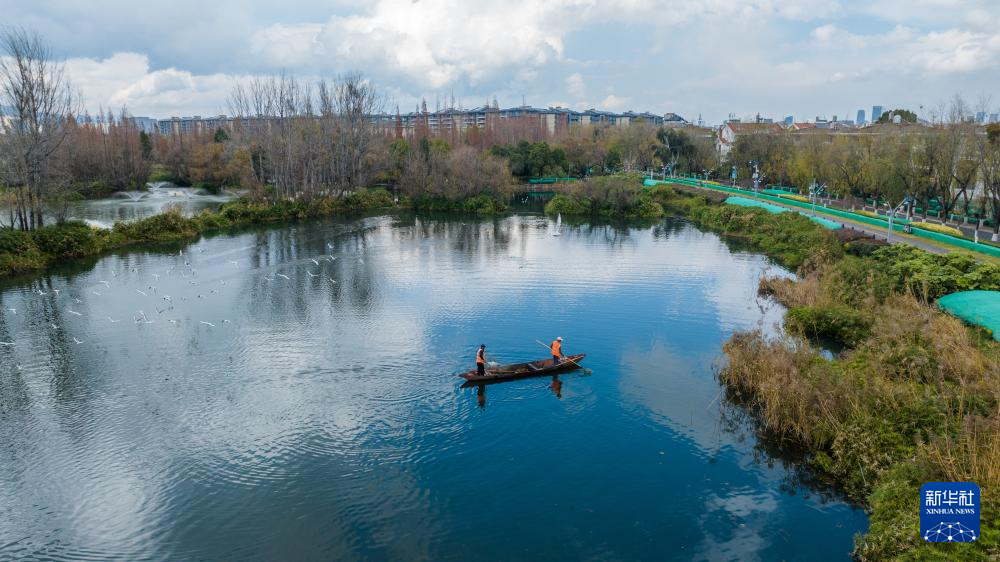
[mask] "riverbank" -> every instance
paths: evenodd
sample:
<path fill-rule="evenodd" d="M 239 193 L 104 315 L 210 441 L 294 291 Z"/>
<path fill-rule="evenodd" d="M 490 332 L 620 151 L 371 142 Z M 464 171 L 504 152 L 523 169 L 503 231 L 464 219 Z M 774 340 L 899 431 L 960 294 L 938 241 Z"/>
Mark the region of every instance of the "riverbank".
<path fill-rule="evenodd" d="M 343 197 L 271 202 L 242 199 L 222 204 L 216 211 L 206 210 L 192 217 L 185 217 L 177 208 L 140 220 L 116 222 L 111 229 L 93 228 L 80 221 L 70 221 L 27 232 L 9 229 L 0 229 L 0 276 L 10 276 L 40 270 L 63 261 L 97 256 L 135 244 L 189 240 L 204 234 L 241 226 L 333 217 L 385 209 L 410 208 L 424 210 L 494 214 L 505 211 L 508 205 L 503 201 L 484 195 L 453 201 L 439 198 L 404 199 L 397 202 L 385 189 L 358 190 Z"/>
<path fill-rule="evenodd" d="M 749 240 L 753 246 L 798 270 L 799 280 L 762 280 L 760 290 L 787 306 L 785 336 L 767 339 L 759 330 L 736 333 L 723 347 L 729 362 L 720 373 L 721 383 L 755 416 L 762 434 L 778 442 L 806 449 L 805 468 L 818 479 L 835 487 L 870 511 L 870 532 L 857 538 L 854 555 L 861 560 L 908 559 L 953 560 L 995 560 L 1000 551 L 1000 348 L 985 330 L 968 327 L 937 309 L 933 301 L 944 294 L 967 289 L 1000 290 L 1000 267 L 962 255 L 934 255 L 905 245 L 875 246 L 865 239 L 841 244 L 836 235 L 793 213 L 771 215 L 761 210 L 722 205 L 705 197 L 679 193 L 665 205 L 702 226 Z M 924 542 L 919 535 L 918 489 L 927 481 L 974 481 L 983 491 L 982 535 L 974 544 L 938 545 Z M 843 347 L 834 359 L 826 359 L 815 342 L 821 340 Z"/>

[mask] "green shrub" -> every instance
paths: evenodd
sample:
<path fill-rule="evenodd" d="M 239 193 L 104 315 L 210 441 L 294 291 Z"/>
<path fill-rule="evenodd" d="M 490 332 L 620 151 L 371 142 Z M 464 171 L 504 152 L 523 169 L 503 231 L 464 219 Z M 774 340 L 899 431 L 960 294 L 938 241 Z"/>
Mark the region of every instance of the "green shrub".
<path fill-rule="evenodd" d="M 196 220 L 184 217 L 178 209 L 169 209 L 163 213 L 135 221 L 129 222 L 117 222 L 112 229 L 117 233 L 122 234 L 129 242 L 150 241 L 170 241 L 191 238 L 199 234 L 198 224 Z"/>
<path fill-rule="evenodd" d="M 914 222 L 910 224 L 913 227 L 953 236 L 957 237 L 964 238 L 964 234 L 960 229 L 939 224 L 923 222 Z"/>
<path fill-rule="evenodd" d="M 93 229 L 83 222 L 72 221 L 37 229 L 31 233 L 40 251 L 44 254 L 53 258 L 69 258 L 93 255 L 99 251 L 96 237 Z"/>
<path fill-rule="evenodd" d="M 555 215 L 559 214 L 574 215 L 584 215 L 591 213 L 591 202 L 586 199 L 579 199 L 575 197 L 561 194 L 557 194 L 545 205 L 544 212 L 548 215 Z"/>
<path fill-rule="evenodd" d="M 788 310 L 785 319 L 786 326 L 791 332 L 811 338 L 826 339 L 847 346 L 853 346 L 870 336 L 872 321 L 866 314 L 846 306 L 832 306 L 830 307 L 795 307 Z"/>

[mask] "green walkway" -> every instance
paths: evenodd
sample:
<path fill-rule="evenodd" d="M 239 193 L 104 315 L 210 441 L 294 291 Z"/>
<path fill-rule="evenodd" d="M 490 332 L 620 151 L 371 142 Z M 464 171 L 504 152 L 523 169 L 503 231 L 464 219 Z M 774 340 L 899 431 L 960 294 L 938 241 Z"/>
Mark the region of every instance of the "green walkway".
<path fill-rule="evenodd" d="M 941 297 L 937 301 L 939 307 L 970 324 L 981 326 L 989 330 L 995 340 L 1000 341 L 1000 291 L 982 291 L 978 290 L 955 293 Z"/>
<path fill-rule="evenodd" d="M 736 196 L 731 196 L 726 199 L 726 203 L 740 206 L 761 208 L 773 214 L 776 214 L 793 211 L 791 209 L 752 199 Z M 796 211 L 826 228 L 832 230 L 842 229 L 844 227 L 839 223 L 816 216 L 813 216 L 801 211 Z"/>

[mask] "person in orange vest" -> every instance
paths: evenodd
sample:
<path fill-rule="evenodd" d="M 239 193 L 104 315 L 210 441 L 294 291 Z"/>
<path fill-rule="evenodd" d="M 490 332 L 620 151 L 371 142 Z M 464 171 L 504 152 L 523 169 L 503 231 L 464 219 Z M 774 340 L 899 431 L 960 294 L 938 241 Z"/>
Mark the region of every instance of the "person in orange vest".
<path fill-rule="evenodd" d="M 561 350 L 562 340 L 561 336 L 555 339 L 552 343 L 550 347 L 553 357 L 553 367 L 559 363 L 562 356 Z"/>
<path fill-rule="evenodd" d="M 484 376 L 486 364 L 485 353 L 486 345 L 482 344 L 479 349 L 476 355 L 476 359 L 477 373 L 478 376 Z"/>

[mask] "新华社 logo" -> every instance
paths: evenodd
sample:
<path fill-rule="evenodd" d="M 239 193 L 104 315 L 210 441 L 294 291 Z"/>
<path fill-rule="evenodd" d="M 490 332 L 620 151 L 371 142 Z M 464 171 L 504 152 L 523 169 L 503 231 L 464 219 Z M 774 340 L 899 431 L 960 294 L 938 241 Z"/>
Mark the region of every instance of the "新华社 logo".
<path fill-rule="evenodd" d="M 976 540 L 980 533 L 980 488 L 973 482 L 930 482 L 923 485 L 920 492 L 920 519 L 921 535 L 926 542 L 971 542 Z"/>

